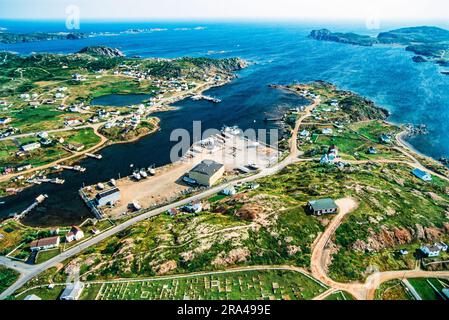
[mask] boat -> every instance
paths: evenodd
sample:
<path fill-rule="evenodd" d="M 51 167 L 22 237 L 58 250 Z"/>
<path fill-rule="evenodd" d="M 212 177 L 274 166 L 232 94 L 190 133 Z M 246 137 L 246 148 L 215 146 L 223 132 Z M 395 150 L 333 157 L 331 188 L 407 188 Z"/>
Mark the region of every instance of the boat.
<path fill-rule="evenodd" d="M 91 158 L 95 158 L 94 159 L 100 160 L 102 159 L 102 155 L 96 154 L 86 153 L 86 157 L 87 156 Z"/>
<path fill-rule="evenodd" d="M 137 211 L 138 211 L 142 209 L 142 207 L 138 201 L 136 200 L 135 199 L 132 203 L 133 208 Z"/>
<path fill-rule="evenodd" d="M 138 181 L 139 181 L 143 178 L 141 176 L 138 172 L 134 172 L 132 176 L 134 176 L 132 177 Z"/>
<path fill-rule="evenodd" d="M 73 167 L 73 170 L 81 172 L 85 172 L 86 170 L 87 169 L 78 165 L 77 165 Z"/>
<path fill-rule="evenodd" d="M 54 184 L 59 184 L 61 185 L 65 183 L 65 180 L 64 179 L 56 178 L 49 181 Z"/>
<path fill-rule="evenodd" d="M 259 170 L 260 168 L 257 164 L 253 163 L 250 163 L 247 167 L 250 169 L 255 170 Z"/>
<path fill-rule="evenodd" d="M 150 167 L 149 166 L 147 170 L 150 175 L 152 176 L 156 175 L 155 165 L 154 165 Z"/>
<path fill-rule="evenodd" d="M 139 174 L 140 174 L 143 179 L 144 177 L 144 179 L 148 177 L 148 176 L 147 172 L 143 169 L 141 170 L 140 170 Z"/>

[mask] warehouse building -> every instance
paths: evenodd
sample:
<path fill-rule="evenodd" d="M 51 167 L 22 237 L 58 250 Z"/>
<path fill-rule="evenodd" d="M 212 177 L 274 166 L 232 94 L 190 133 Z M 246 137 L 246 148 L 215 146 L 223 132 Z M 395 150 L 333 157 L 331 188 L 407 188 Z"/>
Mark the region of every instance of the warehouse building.
<path fill-rule="evenodd" d="M 216 162 L 212 160 L 204 160 L 189 172 L 189 178 L 194 180 L 200 185 L 207 186 L 211 186 L 217 182 L 224 174 L 224 165 Z"/>
<path fill-rule="evenodd" d="M 120 201 L 121 197 L 120 191 L 117 187 L 101 192 L 96 195 L 95 201 L 98 207 L 100 207 L 108 205 L 112 205 L 119 201 Z"/>

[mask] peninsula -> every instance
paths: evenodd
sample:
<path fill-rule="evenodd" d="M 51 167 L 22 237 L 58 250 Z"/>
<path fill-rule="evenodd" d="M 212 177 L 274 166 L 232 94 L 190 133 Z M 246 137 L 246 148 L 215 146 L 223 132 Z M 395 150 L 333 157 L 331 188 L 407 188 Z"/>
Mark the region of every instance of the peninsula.
<path fill-rule="evenodd" d="M 412 59 L 416 62 L 422 62 L 431 61 L 442 66 L 449 66 L 449 57 L 448 53 L 449 45 L 449 31 L 438 27 L 422 26 L 418 27 L 403 28 L 381 33 L 374 37 L 352 33 L 334 33 L 327 29 L 314 30 L 310 33 L 310 37 L 317 40 L 337 42 L 347 44 L 364 46 L 385 45 L 397 45 L 404 46 L 406 50 L 414 53 L 417 55 Z"/>

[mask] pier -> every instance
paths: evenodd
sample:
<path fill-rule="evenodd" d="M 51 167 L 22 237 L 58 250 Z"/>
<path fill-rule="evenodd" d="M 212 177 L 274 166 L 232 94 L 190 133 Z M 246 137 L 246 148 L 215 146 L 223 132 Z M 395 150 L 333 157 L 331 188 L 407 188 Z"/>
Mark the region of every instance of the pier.
<path fill-rule="evenodd" d="M 99 160 L 103 159 L 102 158 L 102 155 L 87 153 L 86 152 L 86 156 L 92 158 Z"/>
<path fill-rule="evenodd" d="M 96 206 L 94 202 L 94 200 L 90 200 L 81 188 L 79 191 L 79 194 L 82 199 L 86 205 L 90 210 L 95 217 L 99 220 L 103 219 L 103 215 L 99 209 Z"/>
<path fill-rule="evenodd" d="M 23 218 L 34 209 L 39 205 L 45 201 L 48 197 L 46 194 L 44 195 L 40 195 L 36 198 L 35 202 L 19 214 L 14 217 L 15 220 L 20 220 Z"/>
<path fill-rule="evenodd" d="M 68 170 L 71 170 L 81 172 L 85 172 L 86 170 L 86 168 L 79 166 L 69 166 L 61 165 L 60 168 Z"/>

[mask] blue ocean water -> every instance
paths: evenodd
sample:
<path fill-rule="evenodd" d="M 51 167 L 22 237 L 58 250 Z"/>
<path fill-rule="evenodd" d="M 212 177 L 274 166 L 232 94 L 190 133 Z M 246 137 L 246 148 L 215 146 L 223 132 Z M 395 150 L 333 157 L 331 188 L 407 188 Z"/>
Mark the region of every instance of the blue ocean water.
<path fill-rule="evenodd" d="M 89 184 L 117 176 L 118 172 L 128 173 L 130 163 L 146 165 L 154 163 L 161 165 L 168 162 L 168 152 L 172 144 L 169 140 L 170 130 L 176 128 L 191 128 L 193 120 L 202 120 L 204 130 L 209 127 L 220 128 L 223 124 L 240 126 L 244 128 L 264 126 L 263 119 L 266 113 L 272 113 L 283 106 L 293 106 L 302 102 L 281 92 L 268 88 L 269 83 L 286 84 L 294 81 L 303 82 L 320 79 L 332 82 L 344 89 L 350 90 L 365 96 L 391 111 L 391 122 L 425 124 L 429 127 L 429 135 L 412 138 L 409 142 L 419 151 L 436 158 L 449 154 L 449 76 L 442 75 L 438 66 L 430 63 L 418 64 L 412 61 L 413 54 L 399 47 L 376 47 L 370 48 L 316 41 L 306 37 L 313 28 L 325 27 L 336 30 L 356 32 L 375 35 L 378 31 L 365 30 L 362 25 L 334 25 L 327 23 L 304 24 L 291 22 L 270 22 L 246 23 L 240 22 L 152 22 L 82 23 L 80 32 L 118 32 L 133 28 L 162 28 L 168 30 L 149 33 L 94 37 L 73 41 L 51 41 L 10 45 L 0 44 L 0 51 L 6 50 L 26 54 L 38 52 L 71 53 L 89 45 L 104 45 L 121 49 L 127 56 L 158 57 L 204 56 L 216 58 L 237 56 L 252 62 L 251 66 L 238 74 L 238 79 L 223 87 L 211 89 L 208 93 L 224 100 L 218 105 L 188 100 L 177 103 L 179 110 L 162 114 L 162 131 L 133 144 L 112 146 L 101 151 L 109 166 L 87 159 L 82 162 L 90 174 L 63 173 L 67 182 L 63 187 L 46 185 L 27 189 L 18 196 L 6 198 L 6 204 L 0 207 L 0 217 L 25 207 L 40 193 L 46 193 L 51 196 L 38 213 L 32 213 L 26 221 L 31 224 L 45 224 L 70 223 L 90 215 L 83 207 L 76 192 L 83 183 Z M 42 31 L 49 32 L 64 31 L 64 22 L 20 22 L 0 20 L 0 26 L 14 32 Z M 385 31 L 398 26 L 384 26 Z"/>

